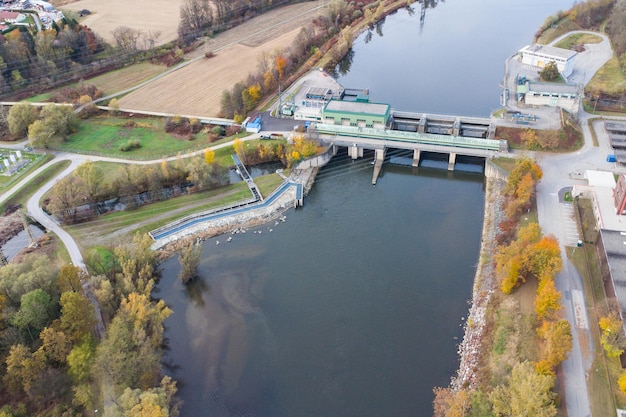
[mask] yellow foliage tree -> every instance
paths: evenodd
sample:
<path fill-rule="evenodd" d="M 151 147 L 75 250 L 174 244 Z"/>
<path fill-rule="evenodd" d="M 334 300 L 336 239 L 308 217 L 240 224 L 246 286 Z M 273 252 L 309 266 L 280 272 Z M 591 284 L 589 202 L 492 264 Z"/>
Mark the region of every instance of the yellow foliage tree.
<path fill-rule="evenodd" d="M 245 150 L 244 143 L 238 138 L 236 138 L 233 143 L 233 147 L 235 152 L 240 159 L 244 162 L 245 162 Z"/>
<path fill-rule="evenodd" d="M 622 327 L 622 322 L 617 314 L 612 313 L 607 316 L 601 317 L 599 321 L 599 325 L 602 331 L 601 338 L 601 343 L 609 357 L 619 357 L 624 351 L 624 339 Z"/>
<path fill-rule="evenodd" d="M 539 285 L 535 302 L 535 309 L 538 319 L 550 318 L 554 318 L 562 307 L 560 301 L 561 293 L 557 290 L 553 279 L 549 278 L 544 278 L 539 280 Z"/>
<path fill-rule="evenodd" d="M 554 321 L 544 321 L 539 330 L 539 334 L 543 340 L 542 353 L 541 357 L 554 370 L 561 362 L 567 358 L 572 347 L 572 341 L 571 328 L 569 322 L 564 319 Z"/>
<path fill-rule="evenodd" d="M 532 269 L 535 276 L 540 277 L 548 276 L 552 277 L 562 269 L 562 262 L 558 240 L 552 234 L 541 238 L 533 247 L 531 255 L 532 259 Z"/>
<path fill-rule="evenodd" d="M 209 164 L 213 163 L 215 158 L 215 152 L 210 148 L 206 148 L 204 154 L 204 158 L 206 163 Z"/>

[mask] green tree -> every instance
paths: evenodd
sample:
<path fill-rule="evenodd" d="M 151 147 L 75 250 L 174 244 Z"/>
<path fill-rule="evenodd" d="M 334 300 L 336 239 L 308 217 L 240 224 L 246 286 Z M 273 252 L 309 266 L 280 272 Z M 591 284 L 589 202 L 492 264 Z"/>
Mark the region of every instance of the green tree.
<path fill-rule="evenodd" d="M 551 82 L 549 81 L 553 81 L 560 80 L 561 76 L 556 63 L 557 62 L 551 61 L 546 63 L 543 69 L 538 72 L 539 76 L 540 76 L 541 80 Z"/>
<path fill-rule="evenodd" d="M 47 255 L 42 255 L 32 254 L 24 258 L 21 263 L 11 263 L 0 268 L 0 291 L 6 298 L 7 304 L 12 307 L 18 310 L 22 295 L 27 293 L 36 289 L 42 289 L 56 298 L 58 293 L 56 289 L 58 269 L 50 261 Z"/>
<path fill-rule="evenodd" d="M 69 366 L 68 373 L 74 382 L 79 384 L 88 381 L 92 373 L 92 369 L 95 359 L 96 347 L 96 343 L 92 336 L 86 336 L 81 343 L 73 347 L 67 356 L 67 362 Z"/>
<path fill-rule="evenodd" d="M 27 329 L 33 340 L 33 335 L 30 329 L 34 330 L 36 335 L 51 321 L 53 306 L 52 299 L 48 293 L 42 289 L 36 289 L 25 294 L 21 298 L 21 303 L 19 311 L 11 318 L 11 323 L 22 329 Z"/>
<path fill-rule="evenodd" d="M 28 131 L 29 126 L 37 119 L 37 112 L 34 106 L 27 103 L 19 103 L 11 107 L 8 116 L 8 123 L 11 134 L 20 137 L 24 137 Z"/>
<path fill-rule="evenodd" d="M 538 374 L 529 362 L 525 361 L 516 365 L 513 369 L 507 384 L 503 386 L 496 387 L 490 394 L 490 399 L 492 403 L 495 416 L 500 417 L 556 417 L 557 409 L 554 403 L 555 395 L 552 391 L 554 384 L 554 376 Z"/>

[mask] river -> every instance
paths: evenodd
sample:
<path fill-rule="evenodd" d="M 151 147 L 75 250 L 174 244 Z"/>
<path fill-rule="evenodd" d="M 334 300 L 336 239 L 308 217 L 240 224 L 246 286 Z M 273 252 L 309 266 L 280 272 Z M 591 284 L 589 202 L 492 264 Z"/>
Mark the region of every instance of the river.
<path fill-rule="evenodd" d="M 375 187 L 371 185 L 371 156 L 354 162 L 340 155 L 321 171 L 312 191 L 305 199 L 303 208 L 287 212 L 284 218 L 258 228 L 209 240 L 204 244 L 199 279 L 186 288 L 177 279 L 178 259 L 170 259 L 162 265 L 163 277 L 156 292 L 175 312 L 166 322 L 168 372 L 178 380 L 183 402 L 182 417 L 230 416 L 297 417 L 329 416 L 424 417 L 432 415 L 432 387 L 446 385 L 458 366 L 456 350 L 460 341 L 478 257 L 484 205 L 483 175 L 472 163 L 458 163 L 456 173 L 446 172 L 447 162 L 430 160 L 417 169 L 401 164 L 410 160 L 405 154 L 392 152 Z M 339 77 L 346 87 L 370 87 L 373 101 L 386 101 L 399 110 L 486 116 L 497 104 L 504 59 L 532 40 L 533 32 L 548 14 L 570 6 L 569 2 L 449 0 L 426 12 L 423 27 L 419 21 L 419 4 L 412 16 L 404 9 L 387 18 L 379 30 L 384 36 L 363 34 L 355 43 L 349 72 Z M 472 44 L 477 58 L 470 63 L 459 63 L 459 55 L 466 52 Z M 438 50 L 441 58 L 434 62 L 423 59 Z M 395 47 L 401 51 L 379 57 Z"/>

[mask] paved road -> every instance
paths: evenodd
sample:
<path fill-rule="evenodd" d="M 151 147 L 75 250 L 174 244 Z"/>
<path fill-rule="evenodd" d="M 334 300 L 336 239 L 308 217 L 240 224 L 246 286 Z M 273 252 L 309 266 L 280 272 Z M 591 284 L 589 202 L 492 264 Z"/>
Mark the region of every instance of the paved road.
<path fill-rule="evenodd" d="M 583 174 L 585 170 L 603 170 L 615 172 L 616 164 L 606 162 L 605 158 L 610 149 L 607 136 L 601 121 L 593 123 L 598 136 L 599 146 L 593 147 L 591 133 L 587 123 L 590 115 L 581 110 L 578 115 L 583 131 L 585 143 L 581 150 L 568 154 L 534 154 L 540 165 L 544 174 L 537 188 L 537 205 L 539 222 L 544 234 L 552 234 L 559 239 L 563 261 L 563 270 L 556 277 L 557 288 L 562 294 L 566 317 L 572 327 L 573 348 L 569 357 L 562 365 L 566 409 L 569 417 L 587 417 L 591 416 L 586 377 L 592 363 L 594 348 L 589 326 L 598 325 L 589 321 L 585 302 L 582 278 L 567 257 L 565 246 L 571 246 L 578 238 L 571 204 L 565 203 L 559 197 L 563 189 L 578 183 L 583 184 Z M 570 78 L 570 82 L 586 84 L 596 72 L 612 55 L 610 44 L 604 35 L 598 34 L 604 39 L 601 44 L 587 45 L 585 51 L 575 58 L 576 69 Z M 626 172 L 622 167 L 617 169 Z"/>

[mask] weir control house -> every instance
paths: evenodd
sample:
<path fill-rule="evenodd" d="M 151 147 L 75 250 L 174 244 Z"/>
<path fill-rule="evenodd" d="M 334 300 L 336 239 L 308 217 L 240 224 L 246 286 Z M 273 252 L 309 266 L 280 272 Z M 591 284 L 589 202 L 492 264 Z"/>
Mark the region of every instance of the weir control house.
<path fill-rule="evenodd" d="M 524 47 L 518 51 L 518 54 L 522 63 L 541 68 L 544 68 L 547 63 L 551 62 L 555 62 L 559 71 L 563 78 L 567 79 L 572 74 L 574 67 L 574 58 L 577 53 L 576 51 L 544 45 L 537 44 L 533 44 Z"/>
<path fill-rule="evenodd" d="M 389 104 L 375 103 L 360 101 L 344 101 L 332 100 L 327 102 L 322 111 L 322 123 L 333 125 L 339 125 L 383 129 L 386 127 L 391 115 L 391 109 Z"/>

